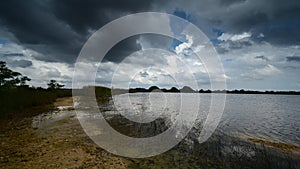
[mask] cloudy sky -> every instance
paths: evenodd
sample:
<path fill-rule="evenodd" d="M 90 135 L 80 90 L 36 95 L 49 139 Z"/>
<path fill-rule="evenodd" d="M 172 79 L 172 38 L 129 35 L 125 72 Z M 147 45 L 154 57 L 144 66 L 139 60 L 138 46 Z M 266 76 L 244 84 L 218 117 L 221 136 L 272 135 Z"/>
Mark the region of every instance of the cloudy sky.
<path fill-rule="evenodd" d="M 75 63 L 79 53 L 84 44 L 93 33 L 109 22 L 126 15 L 141 12 L 163 12 L 176 15 L 194 24 L 204 32 L 217 51 L 224 68 L 228 89 L 277 90 L 300 90 L 300 2 L 296 0 L 203 0 L 185 1 L 175 0 L 169 1 L 149 0 L 145 1 L 137 0 L 120 1 L 116 0 L 71 0 L 35 0 L 27 1 L 9 0 L 11 1 L 0 1 L 0 60 L 5 61 L 10 68 L 32 78 L 30 85 L 45 87 L 47 82 L 51 79 L 55 79 L 68 87 L 72 87 L 72 79 Z M 114 87 L 130 87 L 157 85 L 161 87 L 180 86 L 177 81 L 184 81 L 189 86 L 188 79 L 190 72 L 195 78 L 199 88 L 210 89 L 210 81 L 202 63 L 185 49 L 193 42 L 193 37 L 185 36 L 181 42 L 159 35 L 144 34 L 135 36 L 125 39 L 112 48 L 101 63 L 96 63 L 85 67 L 98 66 L 98 71 L 96 82 L 100 85 L 111 86 L 112 81 Z M 183 25 L 177 25 L 170 20 L 169 27 L 173 30 Z M 183 60 L 185 64 L 171 64 L 175 60 Z M 172 78 L 175 73 L 178 79 Z"/>

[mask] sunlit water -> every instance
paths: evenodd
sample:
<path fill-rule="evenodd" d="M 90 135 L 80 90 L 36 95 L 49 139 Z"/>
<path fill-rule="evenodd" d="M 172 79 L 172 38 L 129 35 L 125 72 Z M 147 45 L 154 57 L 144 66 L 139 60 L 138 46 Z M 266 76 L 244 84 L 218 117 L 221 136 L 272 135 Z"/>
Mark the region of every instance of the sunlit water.
<path fill-rule="evenodd" d="M 225 133 L 237 137 L 241 137 L 245 136 L 252 137 L 257 137 L 274 141 L 279 141 L 299 145 L 300 141 L 300 96 L 288 95 L 259 95 L 237 94 L 226 94 L 225 108 L 221 120 L 216 131 L 215 132 Z M 117 113 L 122 115 L 131 121 L 147 123 L 159 117 L 165 117 L 174 121 L 179 113 L 185 113 L 189 120 L 185 121 L 187 123 L 194 122 L 193 110 L 194 111 L 198 111 L 198 117 L 195 124 L 203 123 L 207 116 L 211 102 L 211 94 L 165 93 L 138 93 L 134 94 L 126 94 L 114 96 L 114 101 L 115 111 L 111 111 L 107 113 Z M 197 103 L 195 103 L 200 96 L 200 109 L 197 110 Z M 200 132 L 202 128 L 198 128 L 198 130 L 193 132 Z M 187 110 L 184 106 L 189 108 Z"/>
<path fill-rule="evenodd" d="M 253 136 L 264 138 L 272 140 L 285 142 L 299 145 L 300 141 L 300 96 L 292 95 L 240 95 L 231 94 L 227 95 L 226 104 L 222 120 L 219 126 L 219 129 L 224 132 L 237 133 Z"/>

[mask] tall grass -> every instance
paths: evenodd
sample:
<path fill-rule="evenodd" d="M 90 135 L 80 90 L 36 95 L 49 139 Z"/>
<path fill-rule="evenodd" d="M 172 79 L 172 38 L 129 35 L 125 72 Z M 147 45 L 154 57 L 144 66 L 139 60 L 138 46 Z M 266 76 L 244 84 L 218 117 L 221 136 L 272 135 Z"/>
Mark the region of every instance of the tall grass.
<path fill-rule="evenodd" d="M 42 112 L 47 111 L 52 108 L 52 104 L 57 98 L 61 97 L 72 96 L 72 89 L 61 89 L 51 90 L 40 88 L 17 87 L 9 89 L 5 88 L 0 88 L 0 120 L 5 120 L 10 119 L 16 117 L 21 117 L 34 115 Z M 111 95 L 111 89 L 104 87 L 96 87 L 90 92 L 95 92 L 98 101 L 105 103 L 110 99 Z"/>
<path fill-rule="evenodd" d="M 37 89 L 33 88 L 27 88 L 17 87 L 19 88 L 7 89 L 0 89 L 0 118 L 3 119 L 11 118 L 16 117 L 22 117 L 30 115 L 36 112 L 30 112 L 30 110 L 35 111 L 31 109 L 33 109 L 39 107 L 41 111 L 44 111 L 43 106 L 44 106 L 46 110 L 47 104 L 48 106 L 55 101 L 58 97 L 71 96 L 71 90 L 67 89 L 52 90 L 48 90 L 40 88 Z"/>

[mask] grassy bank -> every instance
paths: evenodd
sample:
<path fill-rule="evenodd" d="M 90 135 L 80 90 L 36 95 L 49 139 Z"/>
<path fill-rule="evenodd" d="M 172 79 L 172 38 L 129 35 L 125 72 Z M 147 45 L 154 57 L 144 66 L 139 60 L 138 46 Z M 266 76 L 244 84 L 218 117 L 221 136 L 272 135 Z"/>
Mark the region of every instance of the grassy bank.
<path fill-rule="evenodd" d="M 44 111 L 47 111 L 53 107 L 52 103 L 58 98 L 61 97 L 72 96 L 72 90 L 68 89 L 49 90 L 40 88 L 39 89 L 31 88 L 14 88 L 12 89 L 0 89 L 0 119 L 3 120 L 26 117 L 31 116 Z"/>
<path fill-rule="evenodd" d="M 11 89 L 0 89 L 0 120 L 7 120 L 11 119 L 29 117 L 43 112 L 48 111 L 54 108 L 53 104 L 57 98 L 66 97 L 72 96 L 72 89 L 61 89 L 51 90 L 40 88 L 32 88 L 19 87 Z M 104 87 L 97 87 L 90 91 L 96 93 L 97 100 L 101 103 L 107 103 L 111 96 L 111 89 Z"/>

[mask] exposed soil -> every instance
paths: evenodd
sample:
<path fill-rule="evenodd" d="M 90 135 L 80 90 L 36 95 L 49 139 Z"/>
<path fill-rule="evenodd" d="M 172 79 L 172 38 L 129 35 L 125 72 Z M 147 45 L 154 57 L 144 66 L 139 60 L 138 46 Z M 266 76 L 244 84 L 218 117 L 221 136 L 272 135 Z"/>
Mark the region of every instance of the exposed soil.
<path fill-rule="evenodd" d="M 278 148 L 284 151 L 289 152 L 299 153 L 300 151 L 300 147 L 299 147 L 295 145 L 279 142 L 275 142 L 262 139 L 258 138 L 248 138 L 248 140 L 252 142 L 261 144 L 273 147 Z"/>
<path fill-rule="evenodd" d="M 106 169 L 116 168 L 120 169 L 127 168 L 130 162 L 129 160 L 124 158 L 115 156 L 101 149 L 86 136 L 74 114 L 71 113 L 67 118 L 63 118 L 35 129 L 32 126 L 32 118 L 26 118 L 15 123 L 9 123 L 5 130 L 1 132 L 0 138 L 1 142 L 0 147 L 0 168 L 10 168 L 14 169 L 19 168 L 97 168 Z M 63 98 L 56 101 L 55 106 L 72 106 L 72 98 Z"/>
<path fill-rule="evenodd" d="M 61 106 L 73 106 L 73 97 L 65 97 L 63 98 L 58 98 L 54 104 L 56 107 Z"/>

